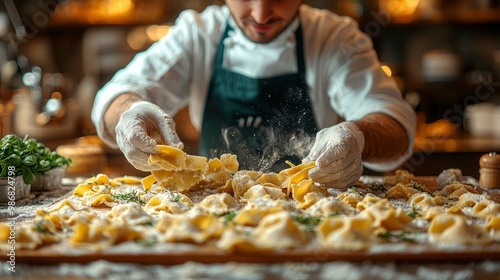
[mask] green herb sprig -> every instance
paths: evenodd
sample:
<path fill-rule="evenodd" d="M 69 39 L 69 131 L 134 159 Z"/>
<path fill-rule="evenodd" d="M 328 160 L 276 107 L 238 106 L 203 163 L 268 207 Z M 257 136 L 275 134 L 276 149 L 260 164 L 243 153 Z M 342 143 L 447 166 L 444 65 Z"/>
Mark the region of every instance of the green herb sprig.
<path fill-rule="evenodd" d="M 132 191 L 134 192 L 126 193 L 112 194 L 111 196 L 115 199 L 117 199 L 124 202 L 134 202 L 142 206 L 146 204 L 146 202 L 140 198 L 137 192 L 138 191 Z"/>
<path fill-rule="evenodd" d="M 321 219 L 320 217 L 316 216 L 308 216 L 296 215 L 292 218 L 298 223 L 304 225 L 307 231 L 314 231 L 314 228 L 320 223 Z"/>
<path fill-rule="evenodd" d="M 151 247 L 157 244 L 158 242 L 157 238 L 155 237 L 150 237 L 152 238 L 140 239 L 134 240 L 135 243 L 147 248 Z"/>
<path fill-rule="evenodd" d="M 415 182 L 413 182 L 412 188 L 419 191 L 424 193 L 428 193 L 430 196 L 434 197 L 434 196 L 433 192 L 430 191 L 424 188 L 426 187 L 422 184 Z"/>
<path fill-rule="evenodd" d="M 231 211 L 229 212 L 223 216 L 224 218 L 224 224 L 226 225 L 233 222 L 234 218 L 236 217 L 237 213 L 236 211 Z"/>
<path fill-rule="evenodd" d="M 348 188 L 347 191 L 351 193 L 355 193 L 361 195 L 363 194 L 357 189 L 357 188 L 353 186 L 353 187 Z"/>
<path fill-rule="evenodd" d="M 180 194 L 176 194 L 176 196 L 170 200 L 172 201 L 170 202 L 179 202 L 181 197 Z"/>
<path fill-rule="evenodd" d="M 383 184 L 375 184 L 370 187 L 370 188 L 372 191 L 385 193 L 387 190 Z"/>
<path fill-rule="evenodd" d="M 48 221 L 44 219 L 39 219 L 41 220 L 37 220 L 33 225 L 33 229 L 36 231 L 41 233 L 53 235 L 54 233 L 47 227 Z"/>
<path fill-rule="evenodd" d="M 333 211 L 329 213 L 328 217 L 332 217 L 339 216 L 343 214 L 343 212 L 339 210 L 335 211 Z"/>
<path fill-rule="evenodd" d="M 418 213 L 419 209 L 418 208 L 412 207 L 410 211 L 408 213 L 408 217 L 409 215 L 412 219 L 416 219 L 419 215 L 419 211 Z"/>
<path fill-rule="evenodd" d="M 393 239 L 410 243 L 416 243 L 416 240 L 408 236 L 408 233 L 403 232 L 401 233 L 396 233 L 388 231 L 378 235 L 378 237 L 386 240 L 389 241 Z"/>

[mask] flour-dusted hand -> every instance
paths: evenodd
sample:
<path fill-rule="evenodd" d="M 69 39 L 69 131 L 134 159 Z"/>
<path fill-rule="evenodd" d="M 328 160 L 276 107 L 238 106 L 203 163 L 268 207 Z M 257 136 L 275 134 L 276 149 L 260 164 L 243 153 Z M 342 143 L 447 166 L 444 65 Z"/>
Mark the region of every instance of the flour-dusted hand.
<path fill-rule="evenodd" d="M 364 136 L 360 129 L 353 122 L 344 122 L 337 125 L 323 129 L 317 133 L 315 142 L 308 156 L 302 162 L 308 162 L 315 161 L 317 166 L 309 171 L 310 178 L 314 181 L 323 184 L 328 187 L 343 189 L 350 187 L 358 181 L 363 172 L 362 159 L 362 153 L 365 141 Z"/>
<path fill-rule="evenodd" d="M 148 164 L 149 155 L 156 152 L 155 145 L 160 144 L 164 144 L 181 149 L 184 147 L 175 130 L 175 124 L 172 118 L 156 105 L 146 101 L 140 101 L 135 103 L 127 110 L 123 112 L 115 129 L 117 144 L 129 162 L 136 168 L 143 171 L 150 171 L 158 168 Z"/>

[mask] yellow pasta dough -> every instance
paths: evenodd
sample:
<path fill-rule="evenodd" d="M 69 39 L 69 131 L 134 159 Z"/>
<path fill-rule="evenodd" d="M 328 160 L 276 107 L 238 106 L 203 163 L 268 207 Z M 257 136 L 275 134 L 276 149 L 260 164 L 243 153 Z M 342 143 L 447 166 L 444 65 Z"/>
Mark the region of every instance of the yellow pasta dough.
<path fill-rule="evenodd" d="M 258 248 L 279 250 L 299 247 L 306 242 L 308 237 L 306 232 L 298 225 L 294 221 L 290 213 L 286 211 L 280 211 L 264 216 L 253 232 L 253 239 Z"/>
<path fill-rule="evenodd" d="M 474 225 L 468 224 L 463 216 L 452 214 L 440 214 L 433 219 L 429 227 L 429 242 L 451 244 L 484 244 L 492 241 L 488 236 L 487 232 L 483 228 Z"/>
<path fill-rule="evenodd" d="M 221 221 L 212 215 L 208 214 L 195 214 L 195 215 L 174 219 L 166 229 L 164 237 L 165 241 L 170 242 L 183 242 L 201 244 L 213 239 L 218 239 L 222 233 L 223 229 L 223 225 Z"/>
<path fill-rule="evenodd" d="M 323 245 L 330 248 L 352 250 L 359 250 L 368 248 L 372 243 L 376 241 L 375 229 L 373 226 L 373 220 L 367 215 L 360 214 L 350 217 L 329 217 L 322 221 L 318 227 L 317 231 Z"/>

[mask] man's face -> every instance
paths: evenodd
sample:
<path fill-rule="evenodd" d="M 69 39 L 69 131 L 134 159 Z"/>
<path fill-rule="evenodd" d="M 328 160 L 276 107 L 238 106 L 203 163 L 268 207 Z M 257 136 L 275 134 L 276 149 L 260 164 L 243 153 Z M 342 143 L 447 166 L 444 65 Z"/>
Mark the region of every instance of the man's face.
<path fill-rule="evenodd" d="M 279 35 L 291 22 L 297 14 L 302 0 L 226 0 L 226 4 L 238 26 L 242 29 L 245 35 L 252 41 L 259 43 L 265 43 L 269 42 Z"/>

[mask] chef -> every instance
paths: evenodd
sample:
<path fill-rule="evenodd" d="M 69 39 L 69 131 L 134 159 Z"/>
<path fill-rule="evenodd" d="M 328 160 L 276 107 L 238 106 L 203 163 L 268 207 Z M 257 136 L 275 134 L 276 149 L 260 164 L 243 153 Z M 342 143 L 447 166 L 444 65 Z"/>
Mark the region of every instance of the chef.
<path fill-rule="evenodd" d="M 199 154 L 211 158 L 226 153 L 237 154 L 241 169 L 275 170 L 286 161 L 296 163 L 315 161 L 316 167 L 308 174 L 314 181 L 329 187 L 344 189 L 355 183 L 363 173 L 363 166 L 376 171 L 388 171 L 396 169 L 411 155 L 415 128 L 415 113 L 402 97 L 394 81 L 383 72 L 369 37 L 360 31 L 355 21 L 326 10 L 317 9 L 296 0 L 226 0 L 224 5 L 209 6 L 201 13 L 191 10 L 182 12 L 167 35 L 144 52 L 137 54 L 127 67 L 121 70 L 97 93 L 92 111 L 92 120 L 99 136 L 107 145 L 120 149 L 131 164 L 139 170 L 148 171 L 156 168 L 146 161 L 151 153 L 156 153 L 155 144 L 164 144 L 183 149 L 172 116 L 188 105 L 190 118 L 199 135 Z"/>

